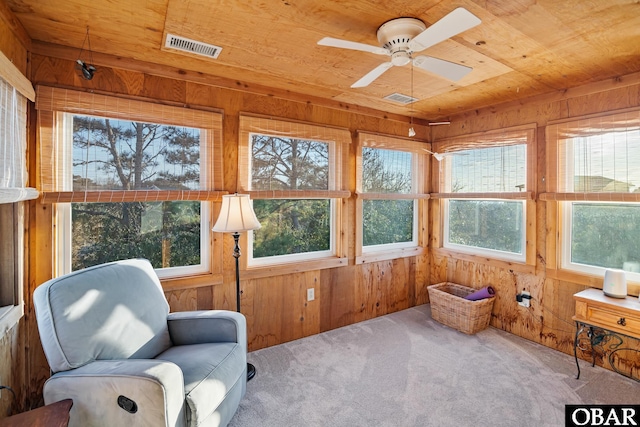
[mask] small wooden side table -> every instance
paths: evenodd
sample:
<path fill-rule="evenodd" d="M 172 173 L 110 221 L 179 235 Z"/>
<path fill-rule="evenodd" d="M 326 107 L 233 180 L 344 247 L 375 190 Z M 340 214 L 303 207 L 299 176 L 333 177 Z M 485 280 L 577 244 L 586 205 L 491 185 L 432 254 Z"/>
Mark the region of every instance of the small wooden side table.
<path fill-rule="evenodd" d="M 573 319 L 576 324 L 576 333 L 574 341 L 574 355 L 578 372 L 576 378 L 579 379 L 580 373 L 580 367 L 578 363 L 577 350 L 579 346 L 579 335 L 586 330 L 592 352 L 592 366 L 595 366 L 595 348 L 600 349 L 603 354 L 608 353 L 608 360 L 613 370 L 623 375 L 639 381 L 640 379 L 633 377 L 618 370 L 615 365 L 614 360 L 615 353 L 622 350 L 638 352 L 637 350 L 622 347 L 624 337 L 640 341 L 640 302 L 637 297 L 615 298 L 604 295 L 603 290 L 590 288 L 575 294 L 575 315 Z"/>
<path fill-rule="evenodd" d="M 74 401 L 70 399 L 60 401 L 2 419 L 0 419 L 0 427 L 64 427 L 68 426 L 70 414 L 69 413 Z"/>

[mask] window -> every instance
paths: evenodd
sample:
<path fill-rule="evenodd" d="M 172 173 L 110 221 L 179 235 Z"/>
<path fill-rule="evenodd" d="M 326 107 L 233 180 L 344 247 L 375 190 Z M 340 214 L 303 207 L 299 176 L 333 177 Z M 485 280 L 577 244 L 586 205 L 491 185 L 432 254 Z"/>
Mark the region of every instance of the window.
<path fill-rule="evenodd" d="M 527 212 L 534 210 L 531 187 L 533 183 L 531 161 L 535 149 L 534 144 L 535 126 L 528 125 L 521 127 L 488 132 L 438 142 L 438 151 L 446 153 L 439 165 L 439 193 L 431 196 L 442 200 L 442 247 L 451 251 L 476 255 L 488 258 L 534 265 L 535 252 L 530 246 L 535 232 L 534 220 L 527 221 Z"/>
<path fill-rule="evenodd" d="M 254 232 L 252 251 L 252 258 L 257 265 L 264 258 L 306 254 L 313 256 L 331 255 L 335 254 L 331 230 L 334 216 L 331 199 L 261 199 L 254 201 L 254 210 L 263 228 Z M 252 156 L 251 163 L 251 190 L 328 190 L 329 170 L 329 142 L 254 133 L 250 134 Z"/>
<path fill-rule="evenodd" d="M 28 180 L 27 167 L 27 99 L 33 100 L 36 96 L 30 83 L 5 55 L 0 52 L 0 327 L 5 328 L 13 326 L 23 314 L 24 261 L 25 239 L 24 225 L 25 217 L 25 205 L 23 201 L 36 198 L 39 194 L 35 189 L 27 187 Z"/>
<path fill-rule="evenodd" d="M 549 126 L 548 134 L 557 146 L 557 165 L 556 198 L 559 202 L 561 226 L 560 249 L 561 268 L 592 275 L 603 276 L 605 268 L 627 269 L 627 277 L 633 281 L 640 281 L 640 171 L 637 167 L 640 157 L 640 111 L 629 111 L 616 114 L 575 120 Z"/>
<path fill-rule="evenodd" d="M 640 237 L 640 204 L 636 204 L 585 202 L 563 202 L 564 221 L 566 225 L 563 240 L 564 267 L 592 274 L 603 275 L 605 268 L 611 268 L 624 269 L 636 276 L 635 281 L 640 280 Z"/>
<path fill-rule="evenodd" d="M 359 147 L 357 159 L 357 176 L 358 210 L 362 212 L 358 219 L 356 235 L 359 242 L 357 262 L 391 257 L 415 255 L 422 248 L 418 238 L 419 218 L 422 210 L 420 200 L 429 198 L 423 192 L 426 170 L 426 152 L 422 150 L 423 143 L 387 136 L 360 132 L 359 137 Z"/>
<path fill-rule="evenodd" d="M 254 266 L 281 264 L 303 261 L 340 258 L 340 247 L 341 240 L 337 238 L 341 225 L 338 218 L 341 206 L 340 199 L 349 195 L 348 191 L 342 191 L 342 164 L 343 152 L 350 139 L 348 131 L 299 123 L 288 122 L 242 115 L 241 120 L 240 162 L 241 184 L 251 195 L 256 215 L 262 227 L 249 233 L 247 265 Z"/>
<path fill-rule="evenodd" d="M 10 308 L 21 304 L 21 289 L 23 277 L 23 237 L 22 233 L 24 220 L 24 211 L 22 203 L 8 203 L 0 205 L 0 319 L 7 313 Z"/>
<path fill-rule="evenodd" d="M 120 101 L 137 110 L 137 117 L 121 111 L 96 111 L 95 105 L 87 108 L 87 113 L 64 112 L 64 105 L 56 113 L 51 113 L 57 138 L 51 138 L 53 158 L 46 157 L 44 165 L 55 164 L 53 179 L 43 179 L 44 187 L 50 186 L 43 199 L 56 201 L 58 254 L 57 269 L 60 274 L 111 261 L 139 257 L 149 259 L 161 278 L 210 272 L 209 206 L 207 189 L 212 183 L 210 176 L 212 143 L 220 129 L 214 113 L 197 113 L 187 118 L 181 108 L 163 107 L 175 110 L 161 113 L 162 108 L 140 102 Z M 39 88 L 39 95 L 54 97 L 56 89 Z M 40 112 L 47 116 L 48 109 Z"/>
<path fill-rule="evenodd" d="M 525 200 L 485 199 L 457 199 L 455 197 L 445 200 L 445 234 L 444 247 L 462 251 L 483 252 L 495 257 L 524 261 L 526 236 L 525 215 Z M 494 193 L 513 192 L 525 187 L 526 179 L 526 144 L 521 144 L 459 151 L 447 156 L 443 161 L 450 174 L 445 181 L 447 190 L 452 193 Z"/>

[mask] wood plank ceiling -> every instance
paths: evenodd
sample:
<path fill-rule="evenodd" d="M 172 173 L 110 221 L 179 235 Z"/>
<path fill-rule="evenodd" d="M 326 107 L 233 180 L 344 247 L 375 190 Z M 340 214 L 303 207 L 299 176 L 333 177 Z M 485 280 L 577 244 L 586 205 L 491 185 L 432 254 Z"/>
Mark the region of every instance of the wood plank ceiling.
<path fill-rule="evenodd" d="M 26 29 L 36 53 L 78 59 L 88 26 L 93 57 L 97 67 L 111 63 L 136 64 L 151 73 L 172 69 L 188 78 L 195 75 L 200 81 L 296 99 L 321 100 L 354 105 L 432 121 L 447 119 L 454 114 L 615 77 L 640 72 L 640 2 L 636 0 L 385 0 L 281 0 L 259 1 L 215 0 L 0 0 L 5 2 Z M 392 68 L 367 87 L 354 89 L 350 85 L 388 58 L 370 53 L 322 46 L 316 43 L 325 36 L 378 45 L 376 31 L 381 24 L 396 17 L 417 17 L 429 26 L 457 7 L 464 7 L 482 20 L 480 25 L 431 47 L 420 53 L 473 67 L 473 71 L 456 83 L 409 65 Z M 168 33 L 222 47 L 219 58 L 211 59 L 182 54 L 162 48 Z M 412 95 L 419 100 L 406 106 L 383 98 L 394 93 Z"/>

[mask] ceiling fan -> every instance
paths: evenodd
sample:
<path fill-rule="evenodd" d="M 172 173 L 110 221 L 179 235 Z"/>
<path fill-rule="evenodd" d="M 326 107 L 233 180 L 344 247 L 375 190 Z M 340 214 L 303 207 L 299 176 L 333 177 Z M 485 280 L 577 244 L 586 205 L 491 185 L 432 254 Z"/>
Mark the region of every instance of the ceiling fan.
<path fill-rule="evenodd" d="M 320 45 L 362 51 L 391 57 L 390 61 L 382 63 L 353 84 L 352 88 L 366 87 L 393 66 L 404 66 L 413 61 L 413 65 L 417 67 L 441 76 L 456 82 L 470 72 L 472 68 L 445 60 L 423 55 L 413 57 L 413 53 L 421 51 L 480 24 L 481 20 L 466 9 L 460 7 L 454 10 L 427 28 L 425 24 L 419 19 L 406 17 L 393 19 L 382 24 L 377 31 L 377 37 L 382 47 L 356 42 L 328 37 L 322 39 L 317 43 Z"/>

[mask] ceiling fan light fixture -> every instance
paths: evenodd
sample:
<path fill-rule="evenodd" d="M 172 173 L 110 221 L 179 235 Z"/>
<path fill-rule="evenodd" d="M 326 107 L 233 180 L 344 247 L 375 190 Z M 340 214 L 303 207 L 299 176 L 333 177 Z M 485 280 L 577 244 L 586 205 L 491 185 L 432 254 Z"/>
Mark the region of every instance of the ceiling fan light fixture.
<path fill-rule="evenodd" d="M 391 57 L 391 61 L 394 66 L 404 66 L 410 63 L 411 61 L 411 57 L 409 53 L 405 51 L 399 51 L 394 53 L 393 53 Z"/>
<path fill-rule="evenodd" d="M 409 137 L 413 137 L 417 134 L 416 133 L 413 127 L 410 127 L 408 131 L 408 135 Z"/>

